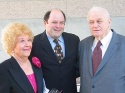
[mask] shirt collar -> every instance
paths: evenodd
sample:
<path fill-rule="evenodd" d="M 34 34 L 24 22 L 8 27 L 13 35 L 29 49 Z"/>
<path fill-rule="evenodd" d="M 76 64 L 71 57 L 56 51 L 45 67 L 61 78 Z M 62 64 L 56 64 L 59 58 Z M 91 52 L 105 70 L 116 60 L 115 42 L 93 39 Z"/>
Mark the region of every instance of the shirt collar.
<path fill-rule="evenodd" d="M 109 32 L 101 41 L 103 47 L 107 46 L 111 40 L 113 32 L 110 30 Z M 93 47 L 95 47 L 98 41 L 95 37 L 93 44 Z"/>
<path fill-rule="evenodd" d="M 104 47 L 108 45 L 109 45 L 110 40 L 111 42 L 112 34 L 113 34 L 111 30 L 110 30 L 108 34 L 101 40 L 101 42 Z"/>
<path fill-rule="evenodd" d="M 54 39 L 46 33 L 47 37 L 50 42 L 51 43 L 52 43 Z M 62 35 L 58 38 L 59 42 L 60 42 L 64 43 Z"/>

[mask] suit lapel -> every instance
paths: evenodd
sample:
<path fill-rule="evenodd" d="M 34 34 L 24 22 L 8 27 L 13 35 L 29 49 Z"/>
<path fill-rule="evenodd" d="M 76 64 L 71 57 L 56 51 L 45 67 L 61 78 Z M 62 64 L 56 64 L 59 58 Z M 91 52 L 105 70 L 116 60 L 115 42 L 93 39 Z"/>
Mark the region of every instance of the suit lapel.
<path fill-rule="evenodd" d="M 92 48 L 94 37 L 93 36 L 89 39 L 88 43 L 89 47 L 88 45 L 88 53 L 90 53 L 86 55 L 90 55 L 89 58 L 89 71 L 91 76 L 93 76 L 92 61 Z"/>
<path fill-rule="evenodd" d="M 45 32 L 45 30 L 41 35 L 39 43 L 41 44 L 39 44 L 46 52 L 47 53 L 48 53 L 52 59 L 55 59 L 53 60 L 57 59 L 57 58 L 53 50 L 49 41 Z"/>
<path fill-rule="evenodd" d="M 42 92 L 43 90 L 43 82 L 42 69 L 40 68 L 36 68 L 33 64 L 32 66 L 33 70 L 35 75 L 36 81 L 38 92 L 36 93 L 44 93 Z"/>
<path fill-rule="evenodd" d="M 118 38 L 116 33 L 114 31 L 113 34 L 111 41 L 109 45 L 103 58 L 99 66 L 99 68 L 98 68 L 96 73 L 95 74 L 102 68 L 105 66 L 108 61 L 108 59 L 109 61 L 111 57 L 115 52 L 118 47 Z"/>
<path fill-rule="evenodd" d="M 63 64 L 68 57 L 69 54 L 70 56 L 70 52 L 68 51 L 71 51 L 71 46 L 72 48 L 71 43 L 71 38 L 69 38 L 64 32 L 62 35 L 64 40 L 65 50 L 65 56 L 62 61 Z"/>
<path fill-rule="evenodd" d="M 34 91 L 28 79 L 25 74 L 16 61 L 12 56 L 10 60 L 12 67 L 12 69 L 9 69 L 9 71 L 12 76 L 14 80 L 22 89 L 23 91 L 24 89 L 25 93 L 34 93 Z"/>

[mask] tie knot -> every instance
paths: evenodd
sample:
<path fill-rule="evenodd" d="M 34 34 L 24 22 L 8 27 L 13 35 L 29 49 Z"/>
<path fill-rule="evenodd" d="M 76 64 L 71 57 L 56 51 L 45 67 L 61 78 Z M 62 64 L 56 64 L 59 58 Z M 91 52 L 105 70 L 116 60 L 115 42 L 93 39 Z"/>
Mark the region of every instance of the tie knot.
<path fill-rule="evenodd" d="M 53 42 L 56 42 L 54 43 L 58 44 L 58 39 L 54 39 Z"/>
<path fill-rule="evenodd" d="M 100 47 L 102 45 L 101 41 L 98 41 L 97 45 L 95 46 Z"/>

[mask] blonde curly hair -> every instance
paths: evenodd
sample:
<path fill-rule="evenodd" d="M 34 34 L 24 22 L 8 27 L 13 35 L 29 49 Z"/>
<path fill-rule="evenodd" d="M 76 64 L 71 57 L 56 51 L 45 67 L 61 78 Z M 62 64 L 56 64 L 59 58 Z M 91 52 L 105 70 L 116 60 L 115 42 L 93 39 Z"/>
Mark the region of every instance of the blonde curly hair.
<path fill-rule="evenodd" d="M 32 41 L 33 42 L 34 35 L 33 34 L 30 28 L 24 24 L 23 23 L 19 23 L 15 22 L 17 23 L 11 23 L 6 26 L 5 27 L 2 31 L 2 35 L 1 40 L 3 47 L 5 51 L 8 55 L 12 55 L 12 53 L 15 47 L 16 43 L 16 38 L 19 36 L 24 35 L 28 35 Z"/>

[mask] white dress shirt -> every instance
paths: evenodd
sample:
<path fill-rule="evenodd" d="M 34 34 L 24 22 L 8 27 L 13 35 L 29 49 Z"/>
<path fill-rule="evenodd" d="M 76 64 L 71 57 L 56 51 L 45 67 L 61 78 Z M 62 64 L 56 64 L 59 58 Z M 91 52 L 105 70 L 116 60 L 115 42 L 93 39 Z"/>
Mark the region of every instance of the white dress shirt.
<path fill-rule="evenodd" d="M 48 93 L 49 91 L 49 89 L 47 89 L 45 83 L 44 78 L 43 81 L 44 85 L 43 83 L 44 86 L 43 93 Z"/>
<path fill-rule="evenodd" d="M 107 49 L 112 38 L 112 34 L 113 34 L 111 30 L 110 30 L 108 34 L 101 40 L 102 45 L 100 47 L 102 50 L 102 59 Z M 95 37 L 92 48 L 92 52 L 96 46 L 96 45 L 98 41 Z"/>

